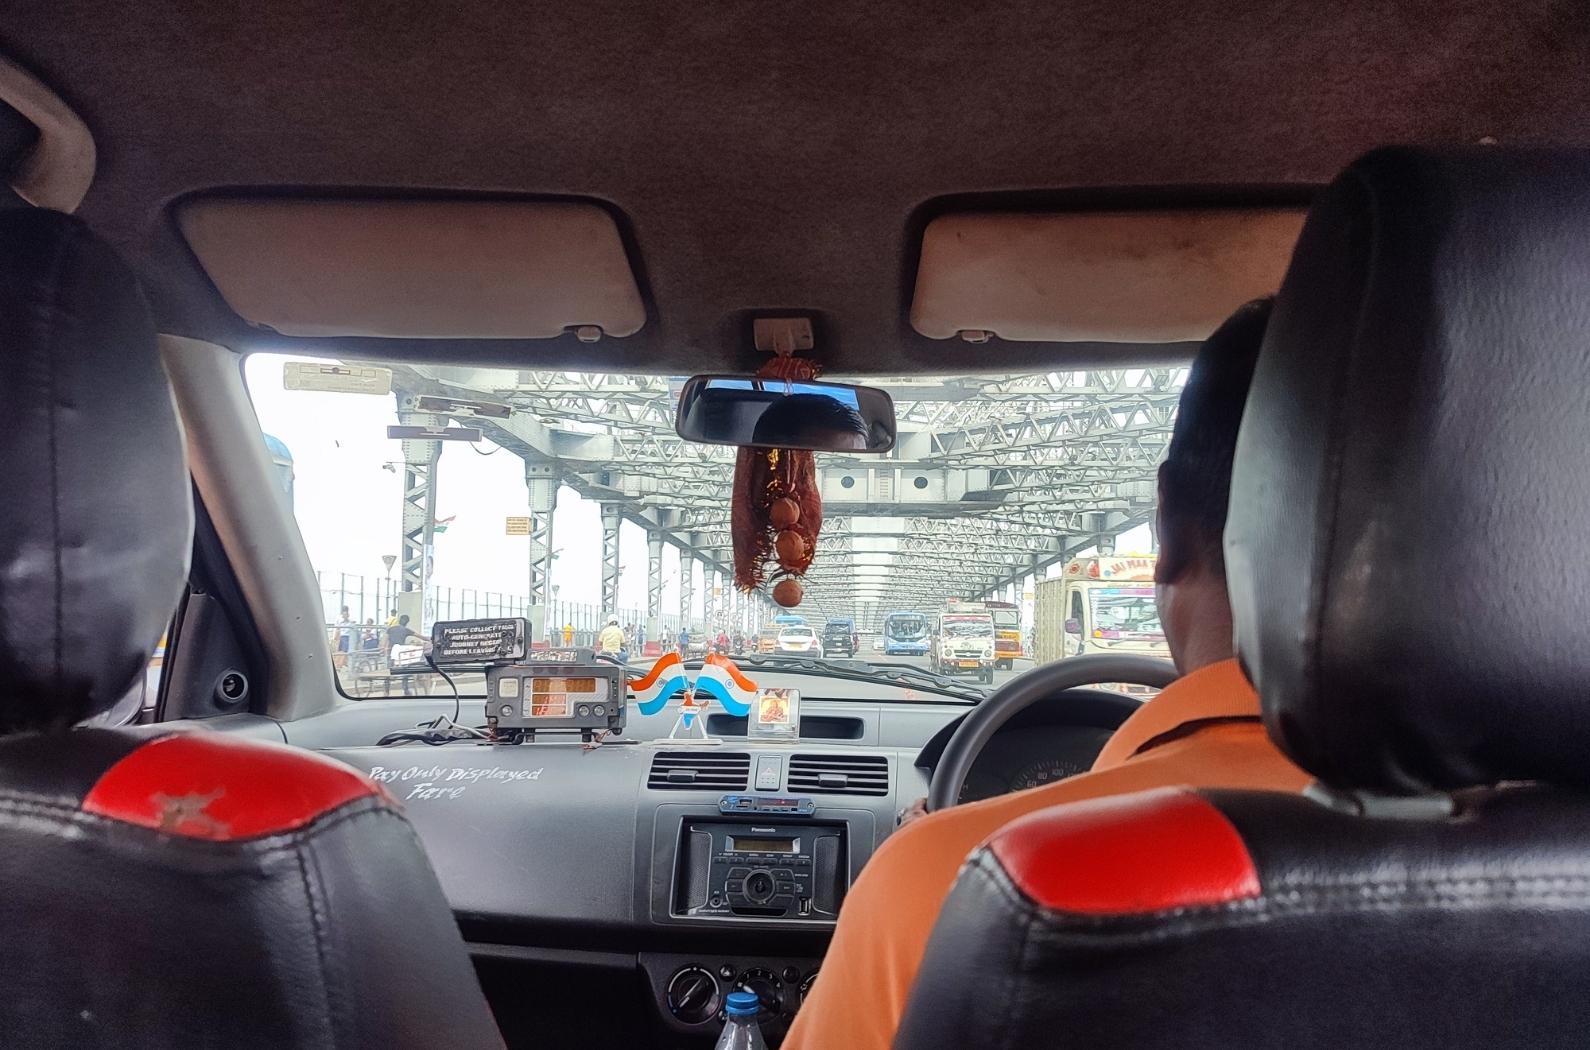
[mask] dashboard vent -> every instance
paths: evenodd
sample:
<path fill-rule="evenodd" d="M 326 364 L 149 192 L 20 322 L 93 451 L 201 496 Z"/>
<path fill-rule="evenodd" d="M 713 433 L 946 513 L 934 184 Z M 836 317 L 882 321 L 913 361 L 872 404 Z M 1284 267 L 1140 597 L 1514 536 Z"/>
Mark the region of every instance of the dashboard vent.
<path fill-rule="evenodd" d="M 888 760 L 883 756 L 795 754 L 789 760 L 788 789 L 792 792 L 862 795 L 887 795 L 889 790 Z"/>
<path fill-rule="evenodd" d="M 750 756 L 745 753 L 660 752 L 654 757 L 648 779 L 647 788 L 659 790 L 686 790 L 741 791 L 748 787 Z"/>

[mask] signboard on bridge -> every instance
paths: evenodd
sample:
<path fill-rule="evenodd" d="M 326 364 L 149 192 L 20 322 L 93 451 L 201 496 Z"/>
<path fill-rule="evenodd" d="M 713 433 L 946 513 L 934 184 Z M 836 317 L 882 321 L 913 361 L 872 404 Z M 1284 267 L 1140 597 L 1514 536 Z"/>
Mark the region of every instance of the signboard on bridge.
<path fill-rule="evenodd" d="M 415 410 L 423 412 L 442 415 L 459 416 L 473 416 L 500 419 L 508 419 L 512 413 L 511 406 L 495 402 L 469 400 L 437 396 L 424 395 L 417 397 L 415 403 Z"/>
<path fill-rule="evenodd" d="M 479 442 L 482 437 L 481 429 L 472 427 L 460 427 L 454 428 L 399 425 L 390 425 L 386 429 L 388 439 L 424 441 L 438 441 L 455 440 L 473 442 Z"/>
<path fill-rule="evenodd" d="M 527 516 L 506 516 L 506 536 L 531 536 L 531 518 Z"/>
<path fill-rule="evenodd" d="M 383 395 L 392 393 L 392 372 L 389 368 L 361 365 L 347 365 L 329 362 L 308 362 L 294 361 L 283 364 L 283 389 L 290 390 Z"/>

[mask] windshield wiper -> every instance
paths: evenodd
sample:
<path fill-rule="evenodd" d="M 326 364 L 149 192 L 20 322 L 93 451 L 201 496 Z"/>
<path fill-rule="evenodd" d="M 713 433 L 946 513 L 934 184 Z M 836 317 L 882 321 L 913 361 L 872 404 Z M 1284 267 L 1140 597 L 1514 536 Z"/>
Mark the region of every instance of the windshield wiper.
<path fill-rule="evenodd" d="M 758 654 L 738 657 L 735 662 L 741 666 L 826 676 L 848 681 L 875 682 L 881 680 L 898 685 L 927 685 L 932 691 L 958 698 L 981 701 L 989 695 L 987 690 L 927 670 L 906 665 L 873 664 L 860 660 L 841 661 L 798 656 L 791 654 Z M 700 665 L 698 661 L 686 661 L 687 668 L 693 663 Z"/>

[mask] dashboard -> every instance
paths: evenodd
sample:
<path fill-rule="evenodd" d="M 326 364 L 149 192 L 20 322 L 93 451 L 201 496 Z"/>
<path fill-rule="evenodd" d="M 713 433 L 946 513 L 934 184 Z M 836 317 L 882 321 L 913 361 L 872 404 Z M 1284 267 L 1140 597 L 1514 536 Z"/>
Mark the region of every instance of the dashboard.
<path fill-rule="evenodd" d="M 558 1042 L 533 997 L 493 989 L 535 989 L 556 997 L 560 1016 L 586 995 L 580 1027 L 563 1038 L 685 1047 L 712 1042 L 727 991 L 748 987 L 763 1002 L 763 1030 L 777 1043 L 817 974 L 846 890 L 907 807 L 925 795 L 933 768 L 967 704 L 904 699 L 875 702 L 811 696 L 813 679 L 805 679 L 800 740 L 774 743 L 746 739 L 744 720 L 717 713 L 707 720 L 718 745 L 682 746 L 663 739 L 677 712 L 634 718 L 618 740 L 591 747 L 557 736 L 517 745 L 371 746 L 381 734 L 452 708 L 452 703 L 417 699 L 348 705 L 334 713 L 282 727 L 292 742 L 321 749 L 383 783 L 405 808 L 425 847 L 472 951 L 505 1034 L 521 1023 L 527 1037 Z M 1077 689 L 1032 707 L 992 740 L 969 777 L 965 798 L 988 797 L 1082 772 L 1136 701 Z M 483 715 L 481 701 L 464 701 L 460 721 Z M 610 988 L 629 988 L 620 1009 Z"/>

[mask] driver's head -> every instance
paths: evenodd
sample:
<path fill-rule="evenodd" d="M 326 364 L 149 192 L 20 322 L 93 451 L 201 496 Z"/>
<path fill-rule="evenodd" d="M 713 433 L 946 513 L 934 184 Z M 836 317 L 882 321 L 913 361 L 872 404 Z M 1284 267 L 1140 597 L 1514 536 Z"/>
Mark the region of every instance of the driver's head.
<path fill-rule="evenodd" d="M 1179 403 L 1172 440 L 1158 476 L 1158 523 L 1159 555 L 1156 567 L 1157 596 L 1161 619 L 1175 663 L 1183 673 L 1232 657 L 1232 630 L 1222 547 L 1235 446 L 1242 414 L 1271 306 L 1269 298 L 1245 304 L 1205 341 L 1193 363 Z"/>
<path fill-rule="evenodd" d="M 865 450 L 868 446 L 868 427 L 860 413 L 834 397 L 815 394 L 792 394 L 775 401 L 760 416 L 754 428 L 752 445 L 762 447 L 809 448 L 838 450 Z"/>

